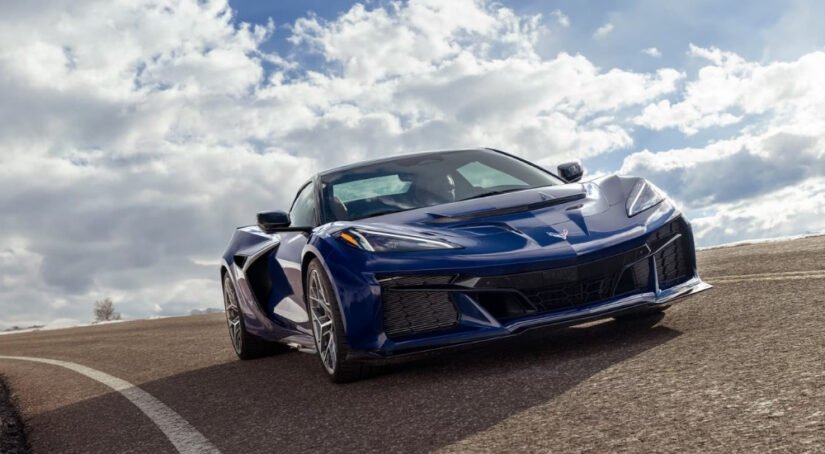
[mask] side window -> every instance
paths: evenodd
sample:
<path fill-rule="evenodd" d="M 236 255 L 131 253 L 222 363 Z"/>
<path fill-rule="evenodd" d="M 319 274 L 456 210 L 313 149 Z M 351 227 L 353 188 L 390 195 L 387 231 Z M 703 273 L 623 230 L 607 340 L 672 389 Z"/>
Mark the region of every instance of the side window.
<path fill-rule="evenodd" d="M 295 227 L 313 227 L 315 224 L 315 214 L 316 204 L 314 187 L 314 183 L 310 183 L 301 190 L 294 203 L 290 212 L 290 226 Z"/>
<path fill-rule="evenodd" d="M 478 188 L 487 189 L 502 186 L 529 186 L 527 183 L 507 173 L 489 166 L 477 161 L 473 161 L 458 168 L 457 170 L 469 183 Z"/>

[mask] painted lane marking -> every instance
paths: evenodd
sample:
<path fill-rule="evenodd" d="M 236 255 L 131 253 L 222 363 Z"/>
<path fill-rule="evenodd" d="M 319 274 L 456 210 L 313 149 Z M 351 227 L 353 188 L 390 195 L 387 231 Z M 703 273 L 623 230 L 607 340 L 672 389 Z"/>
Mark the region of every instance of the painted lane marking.
<path fill-rule="evenodd" d="M 60 366 L 74 371 L 101 383 L 120 393 L 137 407 L 162 431 L 177 450 L 181 454 L 209 453 L 220 454 L 219 450 L 189 423 L 173 410 L 150 394 L 138 387 L 124 380 L 86 366 L 70 362 L 43 358 L 11 356 L 4 356 L 0 355 L 0 359 L 6 359 L 28 361 Z"/>
<path fill-rule="evenodd" d="M 810 270 L 806 271 L 797 271 L 781 272 L 759 273 L 736 275 L 725 275 L 712 277 L 711 279 L 716 278 L 726 279 L 731 278 L 741 278 L 764 277 L 784 276 L 807 275 L 814 275 L 825 274 L 825 270 Z"/>
<path fill-rule="evenodd" d="M 715 283 L 732 283 L 752 281 L 768 281 L 791 280 L 817 279 L 825 277 L 825 270 L 816 270 L 814 271 L 780 272 L 774 273 L 765 273 L 745 275 L 732 275 L 712 277 L 706 279 L 707 281 Z"/>

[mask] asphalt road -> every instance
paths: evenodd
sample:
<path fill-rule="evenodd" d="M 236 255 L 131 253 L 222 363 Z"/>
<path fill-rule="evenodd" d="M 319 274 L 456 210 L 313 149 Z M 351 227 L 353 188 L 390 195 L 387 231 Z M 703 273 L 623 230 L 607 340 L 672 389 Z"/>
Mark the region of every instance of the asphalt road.
<path fill-rule="evenodd" d="M 222 314 L 176 318 L 0 336 L 0 355 L 61 360 L 93 369 L 72 370 L 60 365 L 0 358 L 0 369 L 15 391 L 34 452 L 177 452 L 170 439 L 202 436 L 200 449 L 215 448 L 223 452 L 499 452 L 516 450 L 533 452 L 678 451 L 709 452 L 825 452 L 825 236 L 786 242 L 740 246 L 699 252 L 700 274 L 716 287 L 672 307 L 663 318 L 645 323 L 604 322 L 560 330 L 544 330 L 513 340 L 458 354 L 445 355 L 391 367 L 369 380 L 341 386 L 327 382 L 315 357 L 297 352 L 243 363 L 234 358 Z M 121 393 L 85 374 L 97 373 L 127 382 Z M 165 433 L 144 411 L 161 421 Z"/>

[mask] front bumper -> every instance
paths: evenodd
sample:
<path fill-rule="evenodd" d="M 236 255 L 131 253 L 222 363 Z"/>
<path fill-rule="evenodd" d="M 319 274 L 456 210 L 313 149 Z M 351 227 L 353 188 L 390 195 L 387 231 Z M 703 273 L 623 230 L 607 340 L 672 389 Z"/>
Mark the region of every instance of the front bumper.
<path fill-rule="evenodd" d="M 683 218 L 676 216 L 648 233 L 603 252 L 585 255 L 565 266 L 526 267 L 524 263 L 510 263 L 503 275 L 501 266 L 490 270 L 475 268 L 450 269 L 414 274 L 408 272 L 360 273 L 350 269 L 339 271 L 337 278 L 351 356 L 364 359 L 379 359 L 509 336 L 539 326 L 572 325 L 670 303 L 677 299 L 710 288 L 698 277 L 691 227 Z M 353 281 L 340 286 L 346 276 Z"/>
<path fill-rule="evenodd" d="M 495 328 L 490 328 L 474 331 L 429 337 L 415 341 L 404 342 L 404 347 L 395 350 L 351 351 L 349 357 L 356 360 L 381 362 L 405 359 L 415 356 L 463 347 L 470 347 L 482 343 L 519 335 L 535 328 L 556 327 L 560 328 L 657 307 L 668 306 L 680 299 L 713 287 L 703 281 L 697 276 L 683 283 L 659 292 L 648 292 L 627 296 L 593 305 L 524 319 Z"/>

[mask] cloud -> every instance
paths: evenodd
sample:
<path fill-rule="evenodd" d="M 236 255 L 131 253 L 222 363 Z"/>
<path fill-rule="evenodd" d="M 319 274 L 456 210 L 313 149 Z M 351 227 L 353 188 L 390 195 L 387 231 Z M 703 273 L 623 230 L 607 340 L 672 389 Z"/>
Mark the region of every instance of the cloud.
<path fill-rule="evenodd" d="M 329 61 L 340 62 L 343 66 L 343 75 L 354 81 L 375 81 L 385 77 L 402 74 L 411 75 L 431 72 L 435 64 L 446 59 L 451 59 L 463 52 L 486 56 L 535 57 L 533 47 L 538 34 L 540 15 L 520 17 L 507 8 L 486 6 L 471 0 L 459 0 L 448 2 L 421 0 L 402 7 L 368 9 L 359 3 L 334 21 L 326 21 L 313 17 L 298 20 L 293 27 L 292 44 L 306 44 L 308 49 L 321 54 Z"/>
<path fill-rule="evenodd" d="M 755 198 L 727 203 L 719 206 L 709 214 L 702 215 L 692 220 L 695 232 L 707 245 L 715 245 L 756 238 L 776 238 L 804 234 L 825 232 L 825 219 L 822 215 L 825 211 L 825 179 L 820 177 L 807 180 L 799 184 L 784 187 Z"/>
<path fill-rule="evenodd" d="M 711 63 L 699 69 L 697 78 L 688 82 L 681 100 L 674 103 L 669 100 L 662 100 L 647 106 L 635 120 L 637 124 L 656 130 L 674 127 L 687 134 L 692 135 L 704 129 L 740 123 L 745 118 L 768 114 L 786 124 L 799 126 L 819 121 L 825 113 L 825 88 L 818 81 L 825 68 L 825 53 L 820 51 L 807 54 L 791 62 L 774 62 L 762 64 L 747 61 L 735 54 L 714 48 L 703 48 L 691 45 L 689 55 Z"/>
<path fill-rule="evenodd" d="M 661 57 L 662 55 L 661 51 L 655 47 L 650 47 L 641 50 L 641 53 L 645 54 L 652 57 L 657 58 Z"/>
<path fill-rule="evenodd" d="M 314 75 L 313 87 L 326 92 L 317 98 L 331 100 L 328 113 L 306 128 L 296 128 L 287 137 L 288 145 L 311 137 L 324 143 L 345 143 L 347 149 L 360 149 L 354 157 L 368 157 L 367 142 L 374 149 L 420 149 L 440 138 L 437 148 L 485 143 L 494 143 L 536 159 L 582 154 L 590 156 L 629 146 L 632 142 L 622 124 L 598 124 L 583 119 L 639 104 L 673 91 L 682 74 L 667 67 L 652 74 L 615 70 L 603 72 L 584 57 L 561 53 L 551 59 L 538 58 L 532 44 L 542 27 L 538 16 L 517 16 L 508 9 L 471 2 L 412 2 L 408 8 L 368 10 L 358 5 L 332 22 L 311 16 L 296 22 L 292 42 L 306 51 L 321 54 L 331 69 L 327 76 Z M 361 140 L 368 129 L 369 142 Z M 438 17 L 437 28 L 431 18 Z"/>
<path fill-rule="evenodd" d="M 655 152 L 645 150 L 625 156 L 621 172 L 646 176 L 664 187 L 680 204 L 698 215 L 702 228 L 696 236 L 704 245 L 737 239 L 805 233 L 822 230 L 822 223 L 814 220 L 825 212 L 820 202 L 825 195 L 822 179 L 825 174 L 825 90 L 815 80 L 825 68 L 825 54 L 818 52 L 806 54 L 794 61 L 762 63 L 750 62 L 733 53 L 691 46 L 690 55 L 712 63 L 701 68 L 695 79 L 687 81 L 681 102 L 662 100 L 646 106 L 636 122 L 652 129 L 676 127 L 689 136 L 707 128 L 729 125 L 741 125 L 728 138 L 712 141 L 703 146 L 673 149 Z"/>
<path fill-rule="evenodd" d="M 560 25 L 565 28 L 570 26 L 570 21 L 568 16 L 564 14 L 561 10 L 556 9 L 551 13 L 556 19 L 559 25 Z"/>
<path fill-rule="evenodd" d="M 661 183 L 664 189 L 688 208 L 695 209 L 712 207 L 716 204 L 748 199 L 825 174 L 825 165 L 819 160 L 825 145 L 819 137 L 776 132 L 764 136 L 739 138 L 715 143 L 701 149 L 683 149 L 657 153 L 644 152 L 627 156 L 621 172 L 642 175 Z"/>
<path fill-rule="evenodd" d="M 87 2 L 42 9 L 36 5 L 19 5 L 0 21 L 0 90 L 5 98 L 0 110 L 0 208 L 11 215 L 0 218 L 0 249 L 4 252 L 0 296 L 6 321 L 36 321 L 62 316 L 90 319 L 93 300 L 113 295 L 124 315 L 145 316 L 154 304 L 165 305 L 177 297 L 168 288 L 192 277 L 210 278 L 215 271 L 191 264 L 189 255 L 218 255 L 233 227 L 246 221 L 255 208 L 267 208 L 286 197 L 315 164 L 276 147 L 255 145 L 254 134 L 243 130 L 265 117 L 244 114 L 264 73 L 258 49 L 271 28 L 233 24 L 231 11 L 221 2 L 178 2 L 164 8 L 149 2 Z M 189 304 L 214 304 L 220 297 L 216 286 L 201 286 L 212 302 L 190 299 Z M 133 297 L 144 290 L 154 292 L 152 299 Z"/>
<path fill-rule="evenodd" d="M 600 39 L 605 37 L 613 31 L 614 27 L 615 26 L 611 23 L 607 23 L 600 27 L 594 32 L 593 37 L 597 39 Z"/>

